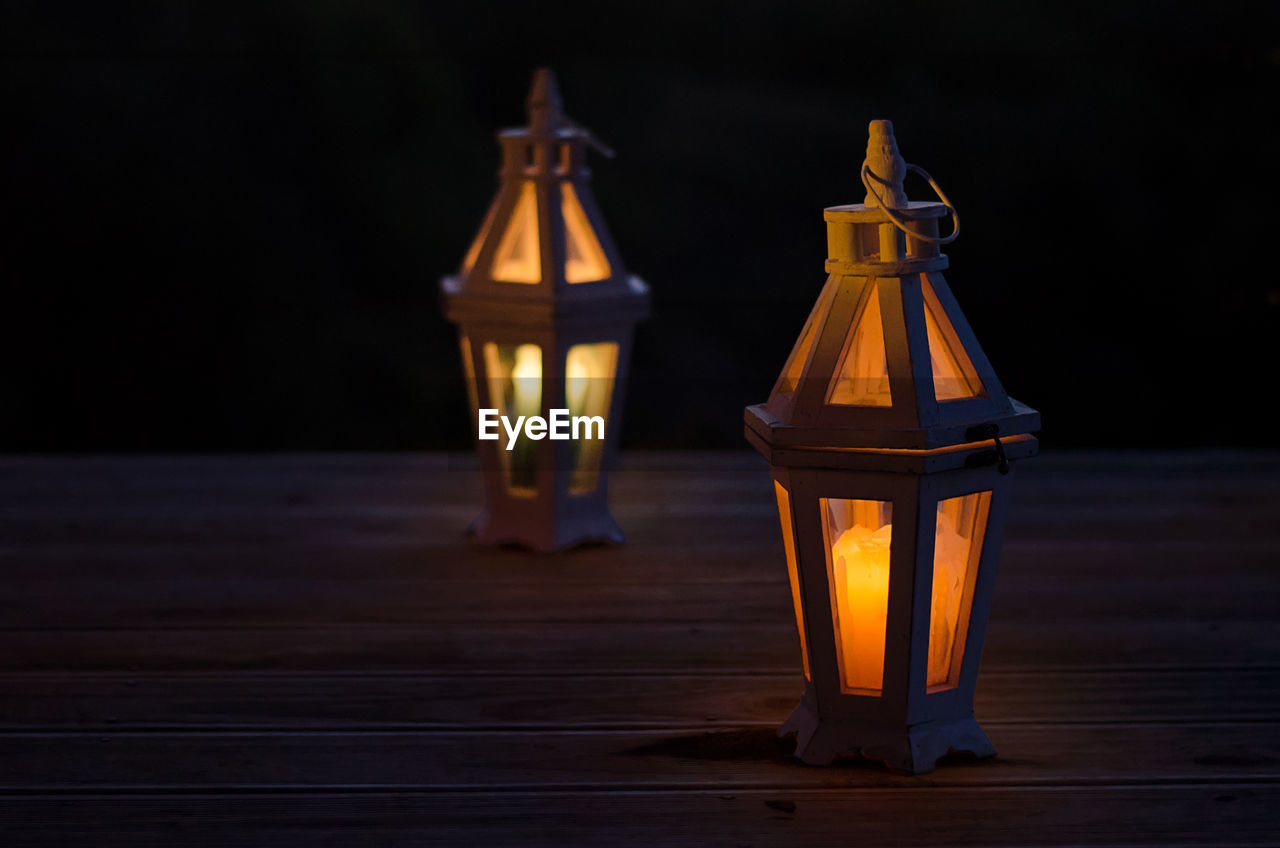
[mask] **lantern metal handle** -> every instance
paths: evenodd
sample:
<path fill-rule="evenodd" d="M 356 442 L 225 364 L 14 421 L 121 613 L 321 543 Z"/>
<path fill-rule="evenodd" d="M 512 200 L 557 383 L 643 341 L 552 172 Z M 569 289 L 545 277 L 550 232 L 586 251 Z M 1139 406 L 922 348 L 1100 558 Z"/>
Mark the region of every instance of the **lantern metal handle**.
<path fill-rule="evenodd" d="M 567 115 L 562 114 L 561 119 L 567 125 L 583 134 L 588 145 L 589 146 L 607 159 L 612 159 L 616 157 L 616 152 L 597 137 L 591 130 L 577 122 Z"/>
<path fill-rule="evenodd" d="M 945 237 L 930 236 L 915 231 L 907 227 L 884 202 L 880 195 L 872 185 L 869 178 L 873 178 L 882 183 L 886 181 L 872 173 L 865 158 L 861 170 L 861 180 L 868 193 L 874 197 L 891 222 L 900 230 L 909 236 L 917 240 L 939 245 L 952 243 L 958 236 L 960 231 L 960 225 L 957 211 L 935 180 L 922 167 L 906 162 L 906 168 L 919 174 L 929 183 L 946 209 L 950 212 L 953 222 L 953 231 Z"/>

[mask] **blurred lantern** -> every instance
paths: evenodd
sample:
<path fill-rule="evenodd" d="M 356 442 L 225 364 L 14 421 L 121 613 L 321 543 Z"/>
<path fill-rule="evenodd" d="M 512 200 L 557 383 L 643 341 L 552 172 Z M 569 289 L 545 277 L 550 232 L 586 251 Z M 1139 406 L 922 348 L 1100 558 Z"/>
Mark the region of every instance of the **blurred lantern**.
<path fill-rule="evenodd" d="M 482 543 L 516 543 L 545 552 L 592 540 L 622 542 L 622 535 L 606 504 L 607 473 L 616 452 L 624 385 L 634 324 L 648 313 L 648 289 L 642 281 L 626 272 L 592 194 L 585 160 L 588 146 L 612 156 L 592 135 L 564 116 L 554 75 L 546 69 L 536 71 L 528 100 L 529 126 L 498 133 L 502 154 L 499 190 L 457 274 L 441 281 L 447 317 L 459 326 L 462 359 L 473 415 L 485 407 L 514 422 L 521 416 L 551 420 L 551 410 L 566 409 L 572 417 L 603 419 L 602 427 L 582 426 L 576 439 L 554 440 L 546 434 L 523 429 L 508 451 L 508 434 L 498 425 L 498 439 L 476 441 L 485 480 L 485 508 L 470 528 Z"/>
<path fill-rule="evenodd" d="M 1008 497 L 1010 461 L 1036 453 L 1039 414 L 1007 396 L 940 273 L 948 263 L 937 247 L 954 239 L 960 226 L 953 207 L 927 174 L 902 160 L 889 121 L 874 121 L 862 172 L 866 202 L 826 209 L 829 277 L 766 404 L 746 408 L 746 437 L 770 461 L 800 639 L 806 687 L 801 702 L 779 733 L 797 733 L 797 757 L 816 765 L 856 753 L 911 773 L 930 771 L 949 750 L 987 756 L 995 752 L 974 718 L 972 703 Z M 902 182 L 908 168 L 927 178 L 942 202 L 907 202 Z M 938 220 L 951 214 L 952 234 L 940 239 Z"/>

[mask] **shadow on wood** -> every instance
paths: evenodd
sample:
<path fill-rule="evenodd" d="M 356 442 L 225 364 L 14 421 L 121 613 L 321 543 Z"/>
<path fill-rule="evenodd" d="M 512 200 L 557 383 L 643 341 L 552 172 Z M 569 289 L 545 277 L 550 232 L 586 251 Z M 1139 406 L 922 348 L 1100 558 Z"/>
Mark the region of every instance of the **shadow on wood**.
<path fill-rule="evenodd" d="M 631 756 L 663 756 L 681 759 L 712 761 L 746 761 L 769 762 L 800 768 L 807 766 L 794 756 L 795 740 L 793 735 L 780 738 L 775 730 L 768 728 L 754 728 L 714 731 L 665 739 L 619 752 Z M 833 767 L 889 771 L 883 763 L 859 756 L 839 759 Z M 938 761 L 938 766 L 977 765 L 980 759 L 969 753 L 947 754 Z"/>

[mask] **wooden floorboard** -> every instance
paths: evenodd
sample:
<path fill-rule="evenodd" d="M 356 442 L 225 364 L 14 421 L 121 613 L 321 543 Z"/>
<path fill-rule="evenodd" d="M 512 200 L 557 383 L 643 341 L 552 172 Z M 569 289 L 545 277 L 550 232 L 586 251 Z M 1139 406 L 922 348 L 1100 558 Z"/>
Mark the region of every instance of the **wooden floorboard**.
<path fill-rule="evenodd" d="M 13 673 L 0 678 L 0 730 L 260 729 L 265 730 L 353 729 L 670 728 L 777 726 L 795 705 L 803 686 L 797 673 L 587 673 L 582 671 L 554 674 L 542 671 L 515 676 L 476 672 L 464 673 L 139 673 Z M 1013 724 L 1058 723 L 1256 722 L 1280 720 L 1280 667 L 1144 669 L 1111 669 L 983 671 L 974 709 L 984 723 Z"/>
<path fill-rule="evenodd" d="M 103 569 L 102 576 L 84 576 L 53 568 L 37 578 L 26 579 L 23 594 L 0 598 L 0 618 L 6 629 L 68 627 L 246 625 L 384 623 L 678 621 L 714 623 L 788 622 L 793 614 L 785 578 L 774 574 L 755 579 L 721 577 L 666 583 L 632 573 L 591 574 L 552 568 L 542 574 L 484 581 L 459 577 L 412 577 L 321 580 L 301 573 L 282 578 L 254 575 L 248 565 L 237 579 L 186 573 L 181 579 L 152 575 L 141 579 Z M 1165 619 L 1193 614 L 1198 617 L 1270 617 L 1280 606 L 1280 578 L 1272 558 L 1263 552 L 1234 555 L 1235 573 L 1254 576 L 1255 588 L 1242 598 L 1235 584 L 1203 585 L 1204 555 L 1197 552 L 1162 555 L 1159 569 L 1117 571 L 1117 556 L 1098 557 L 1086 567 L 1078 565 L 1080 555 L 1045 548 L 1036 553 L 1007 555 L 993 614 L 998 621 L 1021 615 L 1038 620 L 1039 610 L 1050 607 L 1063 616 L 1085 614 L 1136 619 Z M 1101 593 L 1096 586 L 1105 579 L 1108 590 Z"/>
<path fill-rule="evenodd" d="M 445 733 L 368 730 L 314 731 L 284 734 L 267 731 L 57 732 L 0 734 L 5 760 L 0 770 L 0 792 L 24 787 L 93 789 L 106 792 L 118 787 L 294 787 L 411 786 L 436 788 L 561 789 L 606 784 L 615 788 L 660 789 L 683 786 L 729 790 L 742 787 L 918 786 L 1006 786 L 1158 783 L 1179 784 L 1226 780 L 1280 781 L 1280 722 L 1177 724 L 1129 722 L 1105 724 L 989 724 L 986 729 L 1000 756 L 980 763 L 957 762 L 927 775 L 905 777 L 859 762 L 828 768 L 808 767 L 790 756 L 795 744 L 777 739 L 773 727 L 691 733 L 684 731 L 458 729 Z"/>
<path fill-rule="evenodd" d="M 783 669 L 795 666 L 799 652 L 794 623 L 743 624 L 600 621 L 580 623 L 461 623 L 262 627 L 25 629 L 5 632 L 0 670 L 124 670 L 343 669 L 413 670 L 562 671 L 582 668 L 626 671 Z M 984 663 L 993 668 L 1012 666 L 1209 664 L 1228 660 L 1242 664 L 1270 663 L 1280 654 L 1280 637 L 1275 618 L 1186 617 L 1137 621 L 1057 616 L 1042 605 L 1040 617 L 1013 621 L 997 618 L 990 623 Z"/>
<path fill-rule="evenodd" d="M 507 793 L 384 791 L 365 793 L 262 793 L 229 797 L 216 794 L 118 794 L 110 797 L 56 796 L 0 797 L 0 819 L 14 844 L 53 843 L 71 846 L 300 846 L 361 844 L 413 848 L 425 845 L 564 846 L 712 846 L 716 848 L 817 845 L 982 846 L 1169 846 L 1275 846 L 1275 811 L 1280 805 L 1280 786 L 1241 782 L 1228 785 L 1065 787 L 975 787 L 915 789 L 753 790 L 588 791 Z"/>
<path fill-rule="evenodd" d="M 905 777 L 862 762 L 817 769 L 797 764 L 773 732 L 799 696 L 798 651 L 767 467 L 750 453 L 628 455 L 613 482 L 613 504 L 630 544 L 547 556 L 477 548 L 460 535 L 481 498 L 473 459 L 463 455 L 0 457 L 0 825 L 7 845 L 853 845 L 1280 845 L 1280 452 L 1049 453 L 1020 464 L 975 709 L 1001 754 L 988 762 L 947 761 L 929 776 Z"/>

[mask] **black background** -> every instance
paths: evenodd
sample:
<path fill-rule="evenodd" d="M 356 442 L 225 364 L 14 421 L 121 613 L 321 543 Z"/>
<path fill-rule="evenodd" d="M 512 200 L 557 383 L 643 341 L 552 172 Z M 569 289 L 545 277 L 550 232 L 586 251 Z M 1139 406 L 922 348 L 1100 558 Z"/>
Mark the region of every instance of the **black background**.
<path fill-rule="evenodd" d="M 1044 413 L 1047 446 L 1274 445 L 1264 399 L 1274 388 L 1280 288 L 1272 263 L 1278 190 L 1274 160 L 1280 72 L 1280 4 L 1138 3 L 766 3 L 736 2 L 529 4 L 359 2 L 5 4 L 3 26 L 2 256 L 5 299 L 0 337 L 0 449 L 25 451 L 406 449 L 465 448 L 470 437 L 455 336 L 439 313 L 437 279 L 455 269 L 495 190 L 497 128 L 521 124 L 531 69 L 546 64 L 558 71 L 567 112 L 619 151 L 615 161 L 595 160 L 595 190 L 626 263 L 652 285 L 656 315 L 639 328 L 623 446 L 742 448 L 741 407 L 764 399 L 824 279 L 824 206 L 861 200 L 858 176 L 869 119 L 892 118 L 905 158 L 931 170 L 959 207 L 965 226 L 946 275 L 1007 389 Z"/>

